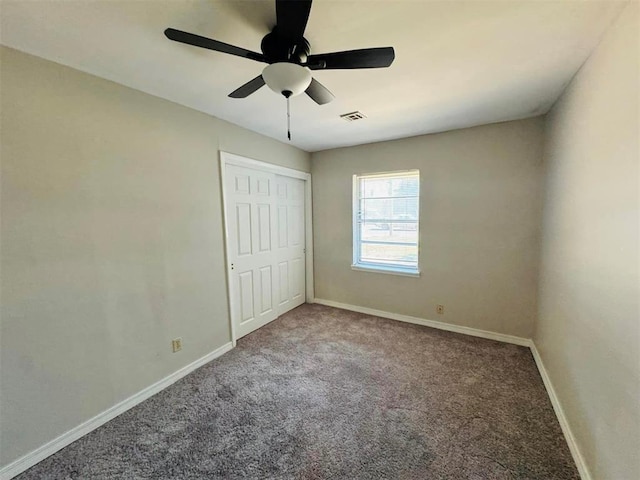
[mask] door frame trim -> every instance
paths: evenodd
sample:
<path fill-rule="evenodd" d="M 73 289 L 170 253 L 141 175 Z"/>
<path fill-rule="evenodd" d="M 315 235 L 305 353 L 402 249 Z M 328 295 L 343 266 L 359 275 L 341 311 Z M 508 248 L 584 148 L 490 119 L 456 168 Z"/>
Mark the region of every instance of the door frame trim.
<path fill-rule="evenodd" d="M 225 250 L 224 254 L 227 286 L 227 306 L 233 346 L 236 345 L 237 337 L 231 313 L 231 303 L 232 299 L 231 290 L 231 271 L 229 267 L 228 254 L 229 237 L 227 211 L 226 170 L 226 165 L 233 165 L 250 168 L 302 180 L 305 182 L 305 285 L 306 289 L 305 296 L 305 301 L 312 304 L 315 297 L 314 288 L 313 261 L 313 232 L 312 209 L 312 196 L 311 173 L 285 167 L 220 150 L 220 171 L 223 217 L 224 240 Z"/>

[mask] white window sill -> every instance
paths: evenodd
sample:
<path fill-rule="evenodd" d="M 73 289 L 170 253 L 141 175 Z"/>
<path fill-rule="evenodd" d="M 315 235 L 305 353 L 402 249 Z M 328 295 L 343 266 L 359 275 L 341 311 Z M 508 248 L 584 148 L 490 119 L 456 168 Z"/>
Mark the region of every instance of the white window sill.
<path fill-rule="evenodd" d="M 415 277 L 420 277 L 420 270 L 403 269 L 396 267 L 388 267 L 376 265 L 364 265 L 352 264 L 350 269 L 357 271 L 361 271 L 373 273 L 380 273 L 400 276 Z"/>

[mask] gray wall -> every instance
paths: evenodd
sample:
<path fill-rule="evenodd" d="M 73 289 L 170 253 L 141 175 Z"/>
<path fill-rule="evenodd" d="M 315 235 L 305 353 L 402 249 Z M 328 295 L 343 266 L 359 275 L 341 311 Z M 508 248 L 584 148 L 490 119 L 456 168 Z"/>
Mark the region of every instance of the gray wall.
<path fill-rule="evenodd" d="M 639 58 L 640 20 L 638 3 L 632 2 L 609 31 L 548 116 L 545 161 L 546 177 L 538 320 L 534 339 L 579 446 L 594 479 L 640 479 L 640 393 L 639 220 L 640 144 Z"/>
<path fill-rule="evenodd" d="M 309 154 L 200 113 L 83 73 L 2 47 L 1 106 L 2 212 L 1 429 L 0 466 L 5 465 L 133 394 L 230 341 L 223 249 L 222 216 L 218 154 L 220 149 L 306 171 L 310 168 Z M 171 354 L 171 338 L 183 337 L 183 351 Z"/>
<path fill-rule="evenodd" d="M 360 146 L 326 151 L 312 154 L 314 210 L 314 260 L 316 297 L 339 302 L 529 338 L 532 334 L 536 310 L 536 295 L 540 214 L 540 197 L 543 119 L 536 118 Z M 352 256 L 352 175 L 416 168 L 421 172 L 420 227 L 420 279 L 351 270 Z M 445 315 L 436 315 L 436 304 L 445 304 Z"/>

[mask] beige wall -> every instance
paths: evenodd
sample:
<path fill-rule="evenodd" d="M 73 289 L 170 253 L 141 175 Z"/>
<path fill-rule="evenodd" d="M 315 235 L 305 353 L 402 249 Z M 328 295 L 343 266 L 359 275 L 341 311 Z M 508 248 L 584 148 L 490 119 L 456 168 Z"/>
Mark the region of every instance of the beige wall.
<path fill-rule="evenodd" d="M 0 466 L 5 465 L 173 372 L 230 341 L 224 268 L 218 148 L 309 172 L 309 154 L 200 113 L 83 73 L 2 47 L 1 105 L 2 215 L 1 431 Z M 181 335 L 184 350 L 172 355 L 169 340 Z"/>
<path fill-rule="evenodd" d="M 640 21 L 637 2 L 629 5 L 567 89 L 547 118 L 545 162 L 546 175 L 538 321 L 534 339 L 582 453 L 594 479 L 633 480 L 640 478 L 640 407 L 639 216 L 639 117 Z"/>
<path fill-rule="evenodd" d="M 543 120 L 536 118 L 360 146 L 326 151 L 312 154 L 314 210 L 314 256 L 316 297 L 329 300 L 523 337 L 531 337 L 536 310 L 536 285 L 538 258 L 539 219 Z M 351 270 L 352 256 L 352 174 L 419 168 L 421 176 L 420 227 L 420 279 Z M 445 315 L 436 315 L 436 304 L 445 304 Z"/>

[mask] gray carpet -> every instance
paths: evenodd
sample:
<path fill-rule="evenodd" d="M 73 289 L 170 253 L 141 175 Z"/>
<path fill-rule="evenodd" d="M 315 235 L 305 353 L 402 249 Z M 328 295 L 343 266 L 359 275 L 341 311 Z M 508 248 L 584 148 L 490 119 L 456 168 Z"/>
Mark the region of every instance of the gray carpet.
<path fill-rule="evenodd" d="M 303 305 L 241 340 L 236 348 L 20 475 L 18 479 L 161 479 L 475 479 L 580 479 L 529 350 L 524 348 L 316 305 Z"/>

